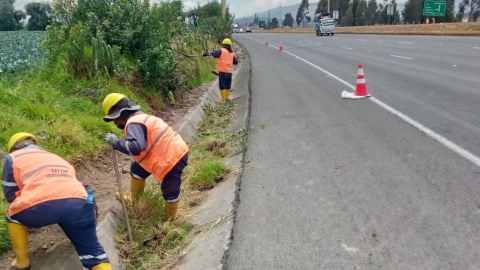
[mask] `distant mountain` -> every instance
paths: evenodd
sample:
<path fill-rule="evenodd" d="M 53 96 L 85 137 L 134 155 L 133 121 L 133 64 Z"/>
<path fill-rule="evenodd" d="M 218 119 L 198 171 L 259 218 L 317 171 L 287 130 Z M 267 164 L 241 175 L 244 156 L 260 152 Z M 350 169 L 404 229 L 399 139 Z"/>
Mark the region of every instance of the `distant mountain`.
<path fill-rule="evenodd" d="M 281 9 L 281 18 L 284 19 L 286 13 L 291 13 L 294 18 L 295 19 L 300 3 L 297 3 L 299 4 L 288 6 L 282 6 Z M 254 15 L 250 15 L 252 16 L 247 16 L 243 18 L 235 18 L 234 22 L 239 24 L 240 26 L 247 24 L 253 23 L 254 17 Z M 280 20 L 280 8 L 278 5 L 277 7 L 270 9 L 270 17 L 271 19 L 275 17 Z M 309 16 L 313 17 L 314 14 L 313 14 L 316 9 L 318 5 L 318 1 L 316 2 L 310 2 L 309 5 L 309 9 L 310 13 Z M 268 18 L 268 9 L 267 11 L 256 13 L 260 20 L 265 20 L 265 22 Z"/>

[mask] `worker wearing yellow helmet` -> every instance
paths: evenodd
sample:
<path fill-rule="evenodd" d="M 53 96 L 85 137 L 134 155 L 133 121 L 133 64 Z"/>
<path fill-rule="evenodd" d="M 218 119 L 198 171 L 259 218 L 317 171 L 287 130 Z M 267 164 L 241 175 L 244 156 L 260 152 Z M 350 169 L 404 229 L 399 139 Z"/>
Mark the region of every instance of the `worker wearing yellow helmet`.
<path fill-rule="evenodd" d="M 221 49 L 210 52 L 205 52 L 202 56 L 211 56 L 217 59 L 217 68 L 215 73 L 219 75 L 219 87 L 221 94 L 222 102 L 226 101 L 230 96 L 232 80 L 233 65 L 236 65 L 238 62 L 237 58 L 231 48 L 233 43 L 230 39 L 225 38 L 221 44 Z"/>
<path fill-rule="evenodd" d="M 108 132 L 104 139 L 116 150 L 128 155 L 132 156 L 135 161 L 131 166 L 131 195 L 125 197 L 126 201 L 135 200 L 143 193 L 145 186 L 145 179 L 153 174 L 159 184 L 161 184 L 162 195 L 165 200 L 165 210 L 163 220 L 169 221 L 174 219 L 177 211 L 179 200 L 182 172 L 187 165 L 188 157 L 188 147 L 179 134 L 160 118 L 155 116 L 146 114 L 140 110 L 140 105 L 133 106 L 127 96 L 117 93 L 111 93 L 105 97 L 103 104 L 103 108 L 105 116 L 104 121 L 108 122 L 113 121 L 118 128 L 124 130 L 125 139 L 120 139 L 114 134 Z M 118 192 L 115 196 L 120 199 Z"/>
<path fill-rule="evenodd" d="M 25 270 L 30 269 L 30 264 L 28 256 L 28 228 L 36 228 L 58 223 L 74 246 L 84 267 L 88 269 L 99 270 L 112 270 L 108 258 L 96 235 L 96 207 L 92 190 L 85 186 L 77 179 L 75 170 L 68 162 L 38 146 L 39 142 L 35 136 L 29 133 L 22 132 L 11 136 L 7 146 L 7 156 L 4 163 L 2 179 L 2 185 L 5 198 L 10 204 L 7 213 L 7 225 L 10 235 L 15 256 L 12 264 L 16 269 Z"/>

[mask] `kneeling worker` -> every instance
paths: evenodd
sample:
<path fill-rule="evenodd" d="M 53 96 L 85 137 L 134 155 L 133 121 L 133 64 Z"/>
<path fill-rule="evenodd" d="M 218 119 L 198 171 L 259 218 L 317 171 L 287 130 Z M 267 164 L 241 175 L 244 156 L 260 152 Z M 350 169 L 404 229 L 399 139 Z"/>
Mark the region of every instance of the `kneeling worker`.
<path fill-rule="evenodd" d="M 95 270 L 112 270 L 108 258 L 96 235 L 96 212 L 93 191 L 88 191 L 76 177 L 76 172 L 71 165 L 60 157 L 39 147 L 37 138 L 31 134 L 22 132 L 14 135 L 9 140 L 7 150 L 8 154 L 4 164 L 2 181 L 3 191 L 6 199 L 10 204 L 6 218 L 14 252 L 16 257 L 11 264 L 18 269 L 24 270 L 31 269 L 28 257 L 28 227 L 36 228 L 58 223 L 74 246 L 84 267 Z"/>
<path fill-rule="evenodd" d="M 217 68 L 214 73 L 219 76 L 219 87 L 221 94 L 222 102 L 227 101 L 225 100 L 229 99 L 231 89 L 232 79 L 233 65 L 236 65 L 238 62 L 237 58 L 231 48 L 232 44 L 231 40 L 227 38 L 222 41 L 221 45 L 222 49 L 211 52 L 205 52 L 202 56 L 211 56 L 217 59 Z"/>
<path fill-rule="evenodd" d="M 145 179 L 152 174 L 161 185 L 162 194 L 165 200 L 165 206 L 164 221 L 168 221 L 173 220 L 177 212 L 181 185 L 181 176 L 184 169 L 187 165 L 188 157 L 188 147 L 180 135 L 161 119 L 157 117 L 143 113 L 139 105 L 132 106 L 128 97 L 118 93 L 111 93 L 105 97 L 103 104 L 103 108 L 105 116 L 104 121 L 108 122 L 113 121 L 118 128 L 124 130 L 125 139 L 118 139 L 115 134 L 109 133 L 105 136 L 105 140 L 116 150 L 133 157 L 135 161 L 131 166 L 131 195 L 124 198 L 128 201 L 135 200 L 143 193 L 145 186 Z M 120 199 L 118 192 L 116 193 L 117 199 Z"/>

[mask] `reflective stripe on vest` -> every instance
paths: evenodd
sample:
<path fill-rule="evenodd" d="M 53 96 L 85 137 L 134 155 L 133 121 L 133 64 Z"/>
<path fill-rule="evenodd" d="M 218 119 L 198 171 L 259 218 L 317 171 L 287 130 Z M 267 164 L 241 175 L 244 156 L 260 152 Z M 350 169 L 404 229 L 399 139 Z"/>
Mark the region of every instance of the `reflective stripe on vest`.
<path fill-rule="evenodd" d="M 139 164 L 147 171 L 155 175 L 158 182 L 161 183 L 166 175 L 185 154 L 188 150 L 188 147 L 179 134 L 177 133 L 161 119 L 152 115 L 140 114 L 136 114 L 129 118 L 125 130 L 125 136 L 127 136 L 128 125 L 132 123 L 139 123 L 145 125 L 147 130 L 147 147 L 138 155 L 133 157 L 135 161 Z"/>
<path fill-rule="evenodd" d="M 221 52 L 222 52 L 219 58 L 217 58 L 217 71 L 219 72 L 232 73 L 233 69 L 234 54 L 233 52 L 229 52 L 227 49 L 223 48 L 222 47 Z"/>
<path fill-rule="evenodd" d="M 54 154 L 37 147 L 29 147 L 16 151 L 11 154 L 13 170 L 13 176 L 20 190 L 17 194 L 17 196 L 8 209 L 9 216 L 14 215 L 30 207 L 46 201 L 53 200 L 71 198 L 80 198 L 85 199 L 87 195 L 86 191 L 82 184 L 77 180 L 74 168 L 67 162 L 58 156 Z"/>

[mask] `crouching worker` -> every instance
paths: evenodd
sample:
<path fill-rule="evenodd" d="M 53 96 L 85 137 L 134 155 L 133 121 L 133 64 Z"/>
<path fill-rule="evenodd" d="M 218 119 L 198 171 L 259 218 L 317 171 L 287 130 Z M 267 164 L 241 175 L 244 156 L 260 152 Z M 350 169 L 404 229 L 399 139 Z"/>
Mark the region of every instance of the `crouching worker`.
<path fill-rule="evenodd" d="M 6 200 L 10 203 L 7 214 L 7 224 L 16 258 L 12 261 L 12 265 L 21 270 L 31 269 L 28 257 L 28 228 L 36 228 L 58 223 L 74 246 L 79 256 L 80 261 L 85 268 L 96 270 L 110 270 L 111 268 L 108 258 L 96 235 L 96 212 L 93 191 L 88 191 L 76 177 L 76 172 L 71 165 L 60 157 L 39 147 L 37 138 L 31 134 L 22 132 L 14 135 L 9 140 L 7 150 L 7 156 L 4 164 L 2 182 L 3 190 Z"/>
<path fill-rule="evenodd" d="M 221 93 L 222 103 L 229 99 L 231 89 L 232 79 L 233 65 L 236 65 L 238 62 L 237 58 L 231 48 L 233 42 L 229 39 L 224 39 L 221 45 L 222 49 L 211 52 L 205 52 L 202 56 L 211 56 L 217 59 L 217 69 L 213 73 L 219 76 L 219 88 Z"/>
<path fill-rule="evenodd" d="M 108 122 L 113 121 L 118 128 L 124 130 L 125 139 L 118 139 L 116 135 L 108 133 L 105 138 L 106 142 L 113 146 L 114 149 L 128 155 L 131 155 L 135 161 L 131 165 L 131 194 L 124 197 L 128 201 L 136 200 L 143 192 L 145 187 L 145 179 L 152 174 L 161 185 L 162 195 L 165 200 L 164 221 L 169 221 L 174 220 L 178 207 L 181 183 L 181 176 L 184 169 L 187 165 L 188 157 L 188 147 L 180 135 L 176 132 L 161 119 L 157 117 L 143 113 L 139 105 L 132 106 L 130 100 L 124 95 L 117 93 L 111 93 L 105 97 L 103 104 L 103 108 L 105 116 L 104 121 Z M 116 197 L 120 199 L 118 191 Z"/>

